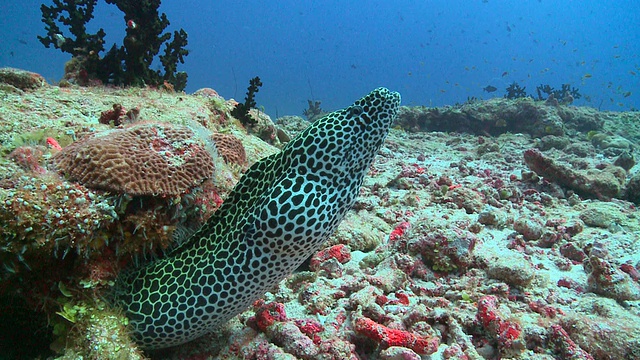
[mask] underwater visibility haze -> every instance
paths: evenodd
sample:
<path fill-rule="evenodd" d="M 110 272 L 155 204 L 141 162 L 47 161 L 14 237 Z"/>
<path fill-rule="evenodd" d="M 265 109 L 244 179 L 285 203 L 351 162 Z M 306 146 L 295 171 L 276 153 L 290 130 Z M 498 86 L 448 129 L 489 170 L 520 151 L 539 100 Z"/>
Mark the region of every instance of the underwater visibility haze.
<path fill-rule="evenodd" d="M 225 98 L 242 98 L 248 78 L 260 76 L 266 85 L 259 102 L 271 116 L 296 115 L 306 108 L 308 100 L 321 101 L 327 109 L 340 108 L 376 86 L 384 85 L 402 92 L 405 105 L 442 106 L 465 102 L 468 97 L 485 98 L 504 95 L 507 87 L 514 81 L 534 94 L 536 86 L 546 83 L 559 89 L 563 83 L 578 88 L 583 96 L 577 103 L 605 110 L 631 110 L 640 107 L 638 85 L 640 41 L 637 25 L 640 21 L 636 2 L 567 1 L 559 2 L 541 0 L 521 1 L 327 1 L 319 2 L 277 1 L 273 2 L 241 1 L 234 3 L 187 0 L 179 2 L 163 2 L 159 9 L 169 17 L 171 31 L 183 28 L 189 35 L 189 54 L 179 69 L 191 75 L 186 90 L 192 92 L 203 87 L 213 87 Z M 0 65 L 29 69 L 38 72 L 52 82 L 60 79 L 69 56 L 42 46 L 35 37 L 44 35 L 38 1 L 6 1 L 0 21 L 2 31 Z M 87 29 L 94 31 L 104 27 L 108 47 L 113 43 L 121 43 L 127 26 L 123 15 L 115 6 L 99 1 Z M 498 89 L 493 93 L 483 92 L 487 85 Z"/>

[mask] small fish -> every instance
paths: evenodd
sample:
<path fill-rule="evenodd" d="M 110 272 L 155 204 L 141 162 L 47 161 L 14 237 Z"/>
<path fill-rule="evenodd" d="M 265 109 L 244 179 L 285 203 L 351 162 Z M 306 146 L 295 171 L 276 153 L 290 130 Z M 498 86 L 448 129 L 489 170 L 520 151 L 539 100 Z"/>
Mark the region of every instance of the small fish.
<path fill-rule="evenodd" d="M 52 148 L 53 149 L 58 150 L 62 150 L 62 148 L 56 140 L 52 137 L 48 137 L 46 140 L 46 144 Z"/>
<path fill-rule="evenodd" d="M 585 73 L 587 74 L 583 75 L 583 79 L 588 79 L 592 77 L 593 76 L 589 73 Z"/>
<path fill-rule="evenodd" d="M 630 69 L 629 74 L 635 76 L 636 74 L 636 72 L 635 72 L 631 70 Z"/>
<path fill-rule="evenodd" d="M 489 85 L 485 87 L 484 86 L 483 90 L 489 93 L 495 92 L 497 89 L 497 88 L 491 85 Z"/>
<path fill-rule="evenodd" d="M 626 92 L 623 94 L 624 99 L 625 98 L 626 98 L 632 95 L 632 92 L 630 91 Z"/>
<path fill-rule="evenodd" d="M 504 77 L 508 75 L 508 72 L 506 71 L 504 72 L 503 72 L 501 76 Z"/>
<path fill-rule="evenodd" d="M 66 39 L 62 34 L 58 33 L 57 32 L 54 36 L 54 39 L 56 43 L 57 47 L 61 47 L 66 41 Z"/>

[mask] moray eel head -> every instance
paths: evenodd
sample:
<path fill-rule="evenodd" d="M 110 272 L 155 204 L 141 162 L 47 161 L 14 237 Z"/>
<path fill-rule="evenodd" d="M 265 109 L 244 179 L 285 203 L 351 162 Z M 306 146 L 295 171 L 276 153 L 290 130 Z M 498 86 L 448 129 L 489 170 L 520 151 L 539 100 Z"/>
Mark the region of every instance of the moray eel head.
<path fill-rule="evenodd" d="M 378 88 L 348 107 L 331 113 L 316 121 L 284 147 L 282 151 L 256 162 L 244 175 L 215 214 L 187 241 L 167 256 L 121 276 L 110 297 L 114 305 L 122 307 L 131 323 L 134 337 L 145 349 L 159 349 L 184 343 L 214 330 L 245 309 L 298 267 L 302 262 L 316 252 L 335 230 L 355 201 L 364 177 L 395 119 L 400 103 L 400 95 L 383 88 Z"/>

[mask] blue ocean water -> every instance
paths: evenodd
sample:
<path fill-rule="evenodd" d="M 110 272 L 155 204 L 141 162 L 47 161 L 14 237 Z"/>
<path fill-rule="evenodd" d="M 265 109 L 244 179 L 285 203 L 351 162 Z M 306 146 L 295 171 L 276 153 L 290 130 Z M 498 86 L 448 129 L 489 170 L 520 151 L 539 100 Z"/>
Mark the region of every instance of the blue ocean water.
<path fill-rule="evenodd" d="M 322 108 L 329 110 L 345 106 L 377 86 L 385 86 L 401 92 L 404 105 L 442 106 L 465 102 L 468 97 L 487 98 L 504 95 L 506 87 L 515 81 L 532 93 L 540 83 L 557 87 L 566 82 L 577 88 L 583 96 L 574 103 L 604 110 L 627 110 L 640 108 L 640 30 L 640 5 L 634 0 L 609 1 L 489 0 L 304 1 L 286 0 L 271 1 L 247 0 L 228 2 L 184 0 L 163 2 L 159 11 L 166 13 L 171 24 L 167 30 L 185 29 L 188 33 L 188 48 L 191 52 L 179 69 L 189 73 L 187 93 L 203 87 L 215 88 L 225 98 L 243 99 L 250 78 L 260 76 L 264 84 L 256 100 L 271 116 L 300 115 L 310 99 L 322 101 Z M 47 50 L 35 37 L 45 33 L 40 10 L 41 0 L 3 0 L 0 16 L 0 66 L 11 66 L 38 72 L 52 82 L 62 78 L 64 64 L 70 56 L 52 48 Z M 114 43 L 121 44 L 126 25 L 122 13 L 114 6 L 100 2 L 88 30 L 104 28 L 107 34 L 107 49 Z M 490 84 L 498 91 L 489 94 L 482 89 Z"/>

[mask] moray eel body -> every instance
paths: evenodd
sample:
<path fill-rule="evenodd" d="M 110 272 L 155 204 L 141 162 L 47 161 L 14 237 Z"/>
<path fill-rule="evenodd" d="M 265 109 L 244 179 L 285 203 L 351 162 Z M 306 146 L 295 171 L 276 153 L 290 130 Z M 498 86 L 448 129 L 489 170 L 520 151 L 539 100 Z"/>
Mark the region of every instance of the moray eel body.
<path fill-rule="evenodd" d="M 283 150 L 256 163 L 245 173 L 218 211 L 187 241 L 166 257 L 130 272 L 119 279 L 112 295 L 113 302 L 123 308 L 133 327 L 133 334 L 137 342 L 145 349 L 159 349 L 184 343 L 214 330 L 244 310 L 316 252 L 334 231 L 354 202 L 366 173 L 397 115 L 401 95 L 380 87 L 345 109 L 329 114 L 318 120 L 286 145 Z"/>

